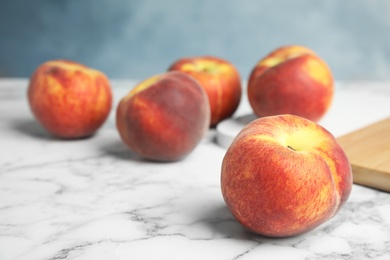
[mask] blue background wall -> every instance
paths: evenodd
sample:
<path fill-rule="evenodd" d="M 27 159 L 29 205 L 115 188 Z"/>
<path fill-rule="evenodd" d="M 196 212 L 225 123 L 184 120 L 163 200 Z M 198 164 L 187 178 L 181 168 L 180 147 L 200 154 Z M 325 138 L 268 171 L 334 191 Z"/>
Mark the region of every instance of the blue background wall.
<path fill-rule="evenodd" d="M 166 70 L 173 61 L 183 56 L 210 54 L 224 58 L 235 64 L 239 70 L 243 79 L 247 78 L 251 69 L 258 60 L 276 47 L 288 44 L 299 44 L 308 46 L 317 52 L 330 66 L 337 80 L 390 80 L 390 1 L 384 0 L 236 0 L 100 0 L 0 0 L 0 76 L 28 77 L 39 64 L 47 60 L 61 58 L 72 59 L 101 70 L 114 79 L 141 79 Z"/>

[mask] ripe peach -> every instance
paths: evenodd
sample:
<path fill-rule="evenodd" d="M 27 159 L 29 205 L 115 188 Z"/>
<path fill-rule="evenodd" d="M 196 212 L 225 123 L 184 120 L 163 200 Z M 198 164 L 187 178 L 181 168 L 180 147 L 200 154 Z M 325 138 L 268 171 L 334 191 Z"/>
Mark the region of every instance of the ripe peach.
<path fill-rule="evenodd" d="M 333 97 L 334 90 L 332 74 L 327 64 L 317 55 L 311 50 L 305 47 L 299 46 L 284 46 L 272 52 L 256 64 L 249 77 L 247 93 L 250 104 L 255 114 L 260 117 L 281 114 L 292 114 L 304 117 L 316 122 L 320 120 L 330 107 Z"/>
<path fill-rule="evenodd" d="M 233 215 L 243 226 L 252 231 L 266 236 L 280 237 L 297 235 L 311 230 L 334 216 L 344 204 L 348 198 L 352 187 L 352 176 L 350 163 L 345 153 L 332 134 L 316 123 L 301 117 L 293 115 L 278 115 L 256 119 L 247 125 L 243 129 L 236 137 L 226 153 L 222 163 L 221 180 L 222 193 L 226 203 Z"/>
<path fill-rule="evenodd" d="M 210 109 L 206 93 L 198 83 L 191 77 L 181 72 L 173 71 L 151 77 L 141 82 L 122 99 L 119 104 L 117 109 L 116 120 L 117 128 L 122 139 L 133 151 L 148 159 L 160 161 L 172 161 L 181 159 L 192 151 L 200 141 L 208 129 L 210 118 Z"/>
<path fill-rule="evenodd" d="M 35 117 L 46 130 L 57 137 L 72 139 L 90 136 L 97 131 L 105 121 L 110 112 L 112 103 L 112 93 L 108 78 L 101 72 L 72 61 L 62 60 L 48 61 L 39 66 L 31 76 L 28 89 L 28 99 L 31 110 Z"/>
<path fill-rule="evenodd" d="M 207 93 L 209 99 L 211 114 L 211 119 L 210 126 L 215 126 L 221 121 L 233 115 L 239 105 L 241 97 L 241 81 L 239 73 L 233 64 L 221 58 L 209 56 L 200 56 L 196 57 L 182 58 L 172 64 L 169 69 L 170 71 L 175 70 L 181 71 L 191 76 L 197 80 Z"/>

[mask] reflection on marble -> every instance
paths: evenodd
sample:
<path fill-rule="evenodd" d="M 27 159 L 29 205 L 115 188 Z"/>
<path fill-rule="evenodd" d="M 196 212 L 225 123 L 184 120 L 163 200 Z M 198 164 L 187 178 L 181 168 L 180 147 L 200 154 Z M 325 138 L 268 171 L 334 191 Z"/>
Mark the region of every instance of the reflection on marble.
<path fill-rule="evenodd" d="M 215 131 L 211 130 L 196 149 L 182 161 L 171 163 L 157 163 L 144 160 L 133 153 L 122 144 L 115 128 L 113 113 L 100 131 L 90 138 L 73 141 L 63 141 L 50 136 L 33 120 L 25 99 L 26 80 L 2 80 L 0 84 L 0 199 L 0 259 L 32 260 L 51 259 L 214 259 L 374 259 L 381 260 L 390 259 L 390 194 L 355 185 L 350 198 L 343 209 L 331 220 L 308 233 L 297 237 L 278 239 L 268 238 L 253 234 L 243 229 L 233 218 L 225 206 L 220 190 L 220 166 L 225 150 L 215 144 Z M 114 86 L 116 102 L 133 86 L 133 82 L 115 82 Z"/>

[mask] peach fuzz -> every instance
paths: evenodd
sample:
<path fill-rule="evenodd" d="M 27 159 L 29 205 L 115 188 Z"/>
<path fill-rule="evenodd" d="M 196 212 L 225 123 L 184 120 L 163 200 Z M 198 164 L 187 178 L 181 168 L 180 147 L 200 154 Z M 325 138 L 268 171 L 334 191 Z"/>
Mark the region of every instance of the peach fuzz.
<path fill-rule="evenodd" d="M 141 82 L 122 99 L 117 107 L 116 124 L 119 133 L 124 143 L 134 152 L 147 159 L 159 161 L 173 161 L 181 159 L 190 153 L 198 144 L 208 129 L 210 118 L 210 109 L 206 93 L 198 83 L 192 78 L 184 73 L 175 71 L 176 72 L 168 72 L 151 77 Z"/>
<path fill-rule="evenodd" d="M 249 77 L 247 93 L 250 104 L 255 114 L 259 117 L 282 114 L 292 114 L 304 117 L 313 121 L 318 122 L 326 113 L 331 105 L 334 93 L 334 83 L 332 74 L 327 64 L 313 51 L 305 47 L 292 45 L 278 48 L 259 61 L 253 69 Z"/>
<path fill-rule="evenodd" d="M 350 163 L 345 153 L 332 134 L 316 123 L 301 117 L 292 115 L 277 115 L 254 120 L 246 126 L 236 137 L 227 151 L 223 160 L 221 172 L 221 186 L 224 199 L 233 216 L 246 228 L 261 235 L 273 237 L 282 237 L 298 235 L 313 229 L 333 217 L 346 202 L 350 194 L 352 186 L 352 176 Z"/>
<path fill-rule="evenodd" d="M 109 81 L 105 74 L 97 70 L 88 67 L 76 62 L 65 60 L 52 60 L 44 63 L 37 68 L 30 78 L 28 89 L 28 99 L 31 110 L 37 120 L 48 132 L 58 137 L 69 139 L 80 138 L 90 136 L 100 128 L 107 118 L 110 112 L 112 104 L 112 93 Z"/>
<path fill-rule="evenodd" d="M 211 114 L 210 126 L 214 127 L 221 121 L 232 116 L 238 107 L 240 102 L 242 93 L 241 86 L 241 81 L 239 73 L 233 64 L 221 58 L 210 56 L 198 56 L 196 57 L 192 57 L 182 58 L 176 61 L 170 66 L 169 71 L 175 70 L 184 72 L 197 80 L 207 93 L 209 99 Z"/>

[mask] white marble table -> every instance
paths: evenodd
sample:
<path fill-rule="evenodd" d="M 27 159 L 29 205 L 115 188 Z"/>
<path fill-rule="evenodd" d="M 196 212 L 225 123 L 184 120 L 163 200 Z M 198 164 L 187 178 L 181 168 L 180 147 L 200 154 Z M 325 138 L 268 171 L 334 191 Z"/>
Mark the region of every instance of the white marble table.
<path fill-rule="evenodd" d="M 215 143 L 216 130 L 211 130 L 197 148 L 182 161 L 173 163 L 155 163 L 143 160 L 131 152 L 122 143 L 116 130 L 114 117 L 117 101 L 135 85 L 132 81 L 113 81 L 115 103 L 109 119 L 100 131 L 91 138 L 74 141 L 58 140 L 48 135 L 34 120 L 28 108 L 26 97 L 27 79 L 1 79 L 0 87 L 0 259 L 32 260 L 77 259 L 89 260 L 112 259 L 241 259 L 371 259 L 390 260 L 390 194 L 356 185 L 346 205 L 333 219 L 308 233 L 297 237 L 278 239 L 267 238 L 247 232 L 235 221 L 225 206 L 220 190 L 220 168 L 225 149 Z M 337 136 L 378 120 L 390 115 L 390 82 L 374 83 L 338 83 L 333 107 L 321 123 Z M 236 115 L 248 113 L 249 107 L 245 99 Z"/>

